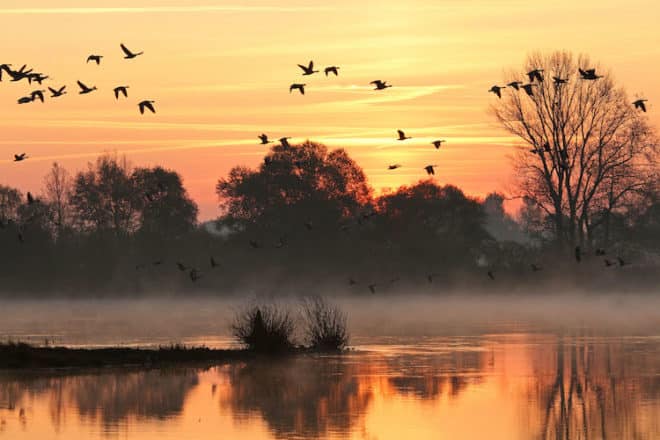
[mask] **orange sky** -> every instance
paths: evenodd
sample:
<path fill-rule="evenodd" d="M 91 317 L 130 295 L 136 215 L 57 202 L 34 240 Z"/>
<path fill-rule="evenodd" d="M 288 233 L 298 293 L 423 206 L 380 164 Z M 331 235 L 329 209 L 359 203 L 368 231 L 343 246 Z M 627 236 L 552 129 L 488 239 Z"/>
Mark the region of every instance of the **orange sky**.
<path fill-rule="evenodd" d="M 653 103 L 660 102 L 660 64 L 657 22 L 660 6 L 656 1 L 558 0 L 551 2 L 468 0 L 289 1 L 149 0 L 96 1 L 88 0 L 32 0 L 3 0 L 0 9 L 2 63 L 26 64 L 51 76 L 50 85 L 68 85 L 69 95 L 41 104 L 17 105 L 15 100 L 36 88 L 25 83 L 0 82 L 0 183 L 39 193 L 45 173 L 55 159 L 73 173 L 104 151 L 125 153 L 133 165 L 162 165 L 180 172 L 189 191 L 200 206 L 202 220 L 218 215 L 215 182 L 236 164 L 256 165 L 265 153 L 255 137 L 263 131 L 275 138 L 292 135 L 294 142 L 310 139 L 346 149 L 365 169 L 375 188 L 394 187 L 424 178 L 423 165 L 438 164 L 437 182 L 457 184 L 474 196 L 508 188 L 510 169 L 507 157 L 515 140 L 497 127 L 487 109 L 494 96 L 485 90 L 502 79 L 503 71 L 521 65 L 529 51 L 562 49 L 586 53 L 610 70 L 632 95 L 648 97 L 650 120 L 657 126 L 660 119 Z M 303 78 L 296 64 L 312 59 L 321 67 L 334 64 L 342 67 L 338 79 L 319 75 Z M 135 103 L 143 99 L 155 99 L 158 114 L 140 116 Z M 145 55 L 134 60 L 123 60 L 118 44 L 122 41 L 135 50 L 145 50 Z M 111 88 L 124 83 L 130 86 L 128 100 L 115 102 Z M 75 82 L 78 78 L 100 90 L 88 96 L 78 96 Z M 395 86 L 383 92 L 371 91 L 369 80 L 384 79 Z M 307 82 L 307 95 L 288 94 L 291 82 Z M 84 63 L 90 53 L 104 54 L 101 66 Z M 19 164 L 11 162 L 13 153 L 26 151 L 32 158 Z M 414 138 L 403 143 L 394 141 L 398 127 Z M 438 137 L 449 142 L 438 152 L 428 143 Z M 403 163 L 402 169 L 387 172 L 388 163 Z"/>

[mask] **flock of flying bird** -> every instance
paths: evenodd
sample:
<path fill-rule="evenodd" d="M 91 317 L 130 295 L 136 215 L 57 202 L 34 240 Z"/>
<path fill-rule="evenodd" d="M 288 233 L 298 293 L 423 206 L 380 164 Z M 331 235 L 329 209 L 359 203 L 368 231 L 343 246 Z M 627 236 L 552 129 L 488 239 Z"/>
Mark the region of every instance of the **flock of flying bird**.
<path fill-rule="evenodd" d="M 27 70 L 27 65 L 23 65 L 19 70 L 13 70 L 11 64 L 0 64 L 0 80 L 2 82 L 3 72 L 10 77 L 12 82 L 18 82 L 24 80 L 30 84 L 37 83 L 40 85 L 50 77 L 42 73 L 36 72 L 31 68 Z M 45 96 L 46 90 L 42 89 L 32 90 L 28 95 L 21 97 L 17 100 L 18 104 L 28 104 L 36 101 L 45 102 Z M 67 93 L 67 85 L 62 86 L 46 87 L 50 93 L 49 98 L 53 99 L 61 97 Z M 148 110 L 155 114 L 154 100 L 142 100 L 137 105 L 141 114 Z M 98 90 L 96 86 L 89 86 L 78 79 L 77 83 L 80 95 L 86 95 Z M 121 42 L 120 47 L 126 60 L 134 59 L 145 52 L 133 52 Z M 121 94 L 124 98 L 128 98 L 128 90 L 129 86 L 121 85 L 113 89 L 114 97 L 118 100 Z M 100 65 L 104 56 L 96 54 L 92 54 L 87 57 L 86 63 L 91 62 Z M 15 161 L 22 161 L 28 157 L 24 154 L 15 155 Z"/>
<path fill-rule="evenodd" d="M 534 69 L 526 73 L 530 82 L 526 84 L 520 81 L 513 81 L 504 86 L 493 85 L 488 91 L 495 94 L 498 98 L 502 98 L 502 90 L 509 87 L 517 91 L 522 90 L 530 97 L 534 97 L 534 87 L 538 87 L 538 83 L 544 82 L 544 69 Z M 604 77 L 596 73 L 596 69 L 586 69 L 578 68 L 578 72 L 581 80 L 594 81 Z M 646 112 L 646 99 L 637 99 L 632 103 L 636 109 Z M 557 87 L 567 84 L 570 80 L 567 78 L 563 78 L 556 76 L 552 77 L 553 84 Z"/>
<path fill-rule="evenodd" d="M 527 73 L 530 82 L 526 84 L 519 81 L 514 81 L 504 86 L 493 85 L 488 91 L 495 94 L 498 98 L 502 98 L 502 89 L 509 87 L 517 91 L 522 89 L 529 97 L 534 97 L 534 88 L 544 81 L 544 69 L 535 69 Z M 30 84 L 34 81 L 40 84 L 49 77 L 22 66 L 19 70 L 12 70 L 10 64 L 1 64 L 0 69 L 0 81 L 2 81 L 2 71 L 6 72 L 14 81 L 27 80 Z M 202 271 L 178 261 L 176 265 L 179 271 L 187 273 L 194 283 L 202 277 Z M 19 105 L 39 100 L 44 103 L 44 90 L 36 90 L 18 100 Z M 595 69 L 578 69 L 581 80 L 594 81 L 604 77 L 596 74 Z M 303 76 L 308 76 L 321 72 L 315 69 L 314 62 L 310 61 L 307 65 L 299 64 Z M 154 100 L 143 100 L 137 104 L 142 115 L 147 109 L 155 114 Z M 387 81 L 375 80 L 370 82 L 376 91 L 382 91 L 392 87 Z M 144 52 L 132 52 L 125 45 L 120 44 L 125 59 L 134 59 Z M 121 96 L 128 97 L 128 86 L 119 86 L 112 89 L 116 100 Z M 305 95 L 306 83 L 292 83 L 289 88 L 289 94 L 297 90 L 301 95 Z M 604 258 L 606 268 L 617 265 L 621 267 L 627 264 L 621 257 L 616 257 L 616 261 Z M 52 99 L 66 94 L 66 85 L 56 89 L 48 87 Z M 78 80 L 79 94 L 88 94 L 98 89 L 94 87 L 89 87 Z M 338 77 L 340 66 L 326 66 L 324 71 L 326 78 L 331 74 Z M 373 212 L 360 215 L 358 219 L 359 226 L 377 214 Z M 554 86 L 559 87 L 567 83 L 569 79 L 552 76 Z M 646 112 L 645 99 L 639 99 L 633 102 L 636 109 Z M 87 63 L 93 62 L 100 66 L 103 56 L 92 54 L 87 59 Z M 396 140 L 401 142 L 411 139 L 404 131 L 399 129 Z M 261 146 L 273 143 L 265 133 L 258 136 Z M 292 148 L 289 142 L 290 137 L 283 137 L 278 140 L 284 149 Z M 584 258 L 581 249 L 578 245 L 575 249 L 575 258 L 578 263 Z M 14 161 L 19 162 L 28 158 L 27 153 L 14 154 Z M 436 165 L 428 165 L 423 168 L 428 175 L 434 175 Z M 221 266 L 214 257 L 210 257 L 210 268 L 215 269 Z M 433 140 L 432 144 L 436 150 L 440 149 L 445 140 Z M 250 240 L 249 245 L 255 250 L 263 246 L 255 240 Z M 378 282 L 367 285 L 370 292 L 375 295 Z M 533 262 L 530 266 L 533 273 L 544 269 Z M 286 244 L 283 237 L 273 246 L 280 249 Z M 430 284 L 439 273 L 428 273 L 427 279 Z M 31 204 L 36 201 L 30 192 L 27 193 L 27 203 Z M 495 280 L 495 270 L 491 269 L 486 273 L 491 280 Z M 310 232 L 313 228 L 311 219 L 303 224 Z M 388 170 L 395 170 L 403 166 L 397 163 L 388 166 Z M 608 255 L 604 249 L 596 249 L 596 256 Z M 349 277 L 349 286 L 360 284 L 354 279 Z M 151 265 L 158 266 L 164 264 L 163 260 L 156 260 Z M 399 277 L 387 280 L 387 285 L 399 281 Z M 136 270 L 144 269 L 146 264 L 137 264 Z M 270 165 L 271 158 L 265 157 L 265 166 Z M 24 242 L 22 232 L 19 230 L 19 241 Z M 349 226 L 342 226 L 342 230 L 346 230 Z M 145 197 L 149 198 L 148 192 Z"/>

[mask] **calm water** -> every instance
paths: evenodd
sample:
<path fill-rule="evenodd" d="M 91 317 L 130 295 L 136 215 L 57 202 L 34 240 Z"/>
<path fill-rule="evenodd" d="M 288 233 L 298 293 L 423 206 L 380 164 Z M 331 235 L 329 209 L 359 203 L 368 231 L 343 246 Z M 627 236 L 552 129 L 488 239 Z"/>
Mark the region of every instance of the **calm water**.
<path fill-rule="evenodd" d="M 80 372 L 0 372 L 0 439 L 9 439 L 231 439 L 338 438 L 367 439 L 660 439 L 660 337 L 648 332 L 605 332 L 576 326 L 550 331 L 535 324 L 497 320 L 489 332 L 482 326 L 466 332 L 455 326 L 442 336 L 436 327 L 427 329 L 421 313 L 413 320 L 435 336 L 355 336 L 353 352 L 339 356 L 301 356 L 269 362 L 234 363 L 209 369 L 173 368 L 158 370 L 111 369 Z M 138 331 L 108 331 L 117 318 L 98 319 L 101 333 L 84 324 L 88 334 L 68 321 L 40 321 L 49 328 L 40 328 L 33 316 L 0 322 L 0 333 L 25 332 L 24 323 L 40 331 L 32 339 L 61 327 L 58 337 L 69 345 L 84 345 L 95 335 L 104 343 L 121 339 L 131 344 L 162 341 L 151 326 Z M 182 339 L 225 345 L 229 340 L 224 337 L 211 337 L 211 322 L 200 318 L 194 326 L 176 330 Z M 172 317 L 170 327 L 178 321 Z"/>

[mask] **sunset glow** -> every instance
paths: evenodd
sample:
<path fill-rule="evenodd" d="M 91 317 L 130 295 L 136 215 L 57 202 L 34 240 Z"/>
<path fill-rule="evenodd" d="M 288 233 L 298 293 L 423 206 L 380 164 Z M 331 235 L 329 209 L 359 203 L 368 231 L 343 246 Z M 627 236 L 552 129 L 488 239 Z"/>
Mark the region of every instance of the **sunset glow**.
<path fill-rule="evenodd" d="M 0 62 L 29 66 L 51 76 L 43 85 L 11 82 L 5 77 L 0 85 L 0 183 L 39 193 L 43 176 L 55 160 L 74 173 L 104 151 L 125 154 L 133 165 L 162 165 L 180 172 L 191 195 L 199 205 L 201 221 L 219 215 L 214 183 L 236 165 L 257 166 L 266 151 L 255 137 L 264 131 L 274 139 L 290 135 L 294 143 L 308 139 L 347 149 L 364 169 L 376 190 L 412 183 L 424 177 L 423 165 L 438 164 L 436 181 L 455 184 L 474 196 L 508 188 L 511 170 L 507 157 L 517 141 L 499 128 L 487 109 L 495 97 L 486 90 L 502 81 L 504 70 L 518 68 L 529 52 L 563 50 L 587 54 L 607 69 L 633 95 L 649 99 L 649 118 L 656 127 L 660 119 L 653 103 L 660 102 L 660 64 L 657 43 L 658 2 L 635 0 L 624 3 L 610 0 L 557 1 L 546 4 L 515 0 L 506 2 L 446 0 L 335 2 L 276 0 L 249 1 L 171 0 L 89 1 L 5 0 L 0 7 L 0 18 L 5 36 Z M 17 105 L 15 100 L 31 91 L 67 84 L 67 96 L 28 105 Z M 302 76 L 296 64 L 305 64 L 312 58 L 318 67 L 340 65 L 339 77 Z M 143 99 L 155 99 L 157 113 L 140 116 L 136 104 Z M 79 97 L 75 81 L 79 79 L 100 89 L 97 93 Z M 146 53 L 135 60 L 123 60 L 119 43 Z M 129 84 L 129 99 L 115 101 L 111 88 Z M 375 92 L 368 82 L 377 79 L 387 80 L 393 88 Z M 306 96 L 288 92 L 292 82 L 308 83 Z M 26 151 L 31 159 L 19 164 L 12 163 L 12 154 Z M 91 53 L 105 55 L 100 66 L 84 62 Z M 414 139 L 402 143 L 395 140 L 399 127 Z M 434 139 L 448 140 L 438 152 L 429 144 Z M 387 164 L 402 163 L 400 170 L 387 171 Z"/>

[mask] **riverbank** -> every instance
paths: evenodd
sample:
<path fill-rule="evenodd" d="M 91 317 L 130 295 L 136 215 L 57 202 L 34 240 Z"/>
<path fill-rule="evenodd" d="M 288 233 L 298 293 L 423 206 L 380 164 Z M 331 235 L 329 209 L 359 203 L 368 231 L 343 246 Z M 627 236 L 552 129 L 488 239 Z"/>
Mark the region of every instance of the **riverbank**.
<path fill-rule="evenodd" d="M 35 346 L 23 343 L 1 343 L 0 348 L 0 369 L 10 370 L 15 369 L 48 368 L 96 368 L 118 366 L 152 366 L 172 364 L 216 364 L 239 360 L 246 360 L 257 356 L 254 352 L 242 349 L 212 349 L 205 347 L 191 347 L 176 345 L 154 349 L 111 347 L 113 348 L 84 349 L 61 347 L 45 347 Z"/>

